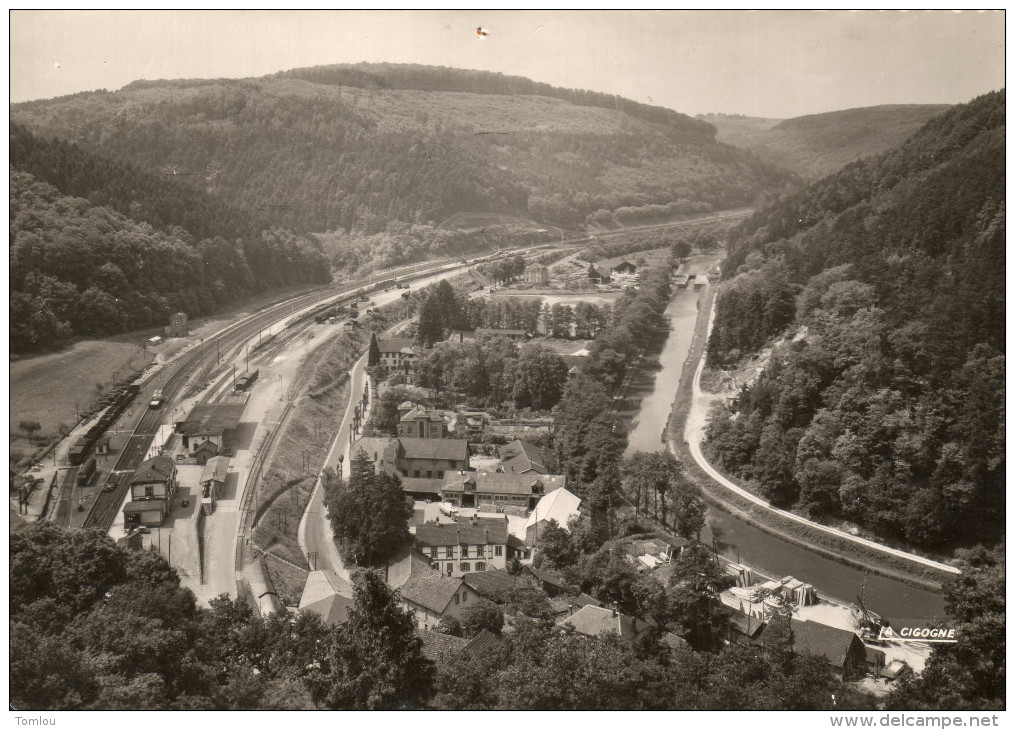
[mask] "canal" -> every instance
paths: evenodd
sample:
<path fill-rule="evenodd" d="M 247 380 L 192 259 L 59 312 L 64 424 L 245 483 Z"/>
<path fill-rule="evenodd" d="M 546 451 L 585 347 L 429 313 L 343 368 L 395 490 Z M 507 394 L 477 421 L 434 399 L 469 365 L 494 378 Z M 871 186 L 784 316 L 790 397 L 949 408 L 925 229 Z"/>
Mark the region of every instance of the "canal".
<path fill-rule="evenodd" d="M 701 540 L 707 544 L 714 543 L 718 551 L 729 559 L 739 560 L 761 571 L 778 577 L 790 575 L 815 586 L 817 592 L 845 602 L 855 602 L 864 580 L 863 571 L 798 547 L 716 508 L 709 507 Z M 689 352 L 697 318 L 699 300 L 703 300 L 704 290 L 677 289 L 666 311 L 671 329 L 659 358 L 648 358 L 639 372 L 633 375 L 634 391 L 644 393 L 636 412 L 626 455 L 638 451 L 658 451 L 664 448 L 663 436 L 680 381 L 682 369 Z M 911 586 L 901 581 L 870 574 L 867 581 L 867 607 L 896 624 L 902 619 L 926 619 L 944 615 L 944 600 L 941 594 Z M 697 256 L 689 262 L 687 270 L 706 272 L 714 257 Z"/>

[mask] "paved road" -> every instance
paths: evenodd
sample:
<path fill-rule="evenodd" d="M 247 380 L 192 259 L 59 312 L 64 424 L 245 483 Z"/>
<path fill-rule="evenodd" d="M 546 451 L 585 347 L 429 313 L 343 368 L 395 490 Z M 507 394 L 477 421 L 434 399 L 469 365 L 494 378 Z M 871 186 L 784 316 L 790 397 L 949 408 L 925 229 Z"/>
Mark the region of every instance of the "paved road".
<path fill-rule="evenodd" d="M 342 560 L 333 538 L 325 504 L 323 480 L 319 475 L 310 500 L 302 518 L 298 533 L 298 542 L 313 568 L 331 570 L 348 580 L 349 572 Z M 325 460 L 324 467 L 336 468 L 341 455 L 344 469 L 348 469 L 350 448 L 349 433 L 355 406 L 359 401 L 364 388 L 367 357 L 365 353 L 355 364 L 350 372 L 349 402 L 344 417 L 332 446 Z"/>
<path fill-rule="evenodd" d="M 953 574 L 960 574 L 959 570 L 952 566 L 897 549 L 830 527 L 816 523 L 800 516 L 774 507 L 768 502 L 737 485 L 715 470 L 703 455 L 701 447 L 704 433 L 705 415 L 713 398 L 701 391 L 700 382 L 705 360 L 704 353 L 696 369 L 693 382 L 693 404 L 686 425 L 684 437 L 692 456 L 698 464 L 716 483 L 772 513 L 793 521 L 877 551 Z M 716 310 L 713 305 L 707 332 L 711 332 Z M 670 448 L 675 451 L 675 446 L 671 443 Z"/>

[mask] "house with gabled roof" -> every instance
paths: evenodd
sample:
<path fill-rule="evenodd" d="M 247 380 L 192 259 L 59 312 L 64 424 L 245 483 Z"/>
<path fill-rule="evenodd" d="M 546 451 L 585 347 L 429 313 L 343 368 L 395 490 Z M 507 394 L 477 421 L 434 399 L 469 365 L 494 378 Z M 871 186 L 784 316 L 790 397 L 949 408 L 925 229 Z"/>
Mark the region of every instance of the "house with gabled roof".
<path fill-rule="evenodd" d="M 565 531 L 570 532 L 569 524 L 572 518 L 580 515 L 580 508 L 581 499 L 564 488 L 560 487 L 545 495 L 540 499 L 528 517 L 525 524 L 525 533 L 523 537 L 527 545 L 534 546 L 543 530 L 553 521 Z"/>
<path fill-rule="evenodd" d="M 824 659 L 835 674 L 845 680 L 863 673 L 866 659 L 866 648 L 859 636 L 854 632 L 808 620 L 801 620 L 791 618 L 791 631 L 792 651 L 798 655 L 820 657 Z M 770 623 L 764 631 L 770 630 Z"/>
<path fill-rule="evenodd" d="M 650 623 L 636 617 L 623 614 L 616 610 L 590 604 L 584 606 L 557 624 L 558 628 L 565 630 L 573 630 L 586 636 L 595 637 L 604 634 L 616 635 L 626 642 L 633 643 L 653 626 Z M 686 642 L 681 638 L 669 632 L 665 632 L 660 640 L 671 648 L 686 646 Z"/>
<path fill-rule="evenodd" d="M 466 607 L 480 601 L 479 595 L 459 577 L 448 576 L 436 569 L 428 567 L 419 567 L 413 571 L 397 590 L 398 599 L 405 609 L 416 616 L 418 630 L 426 630 L 435 628 L 443 617 L 449 615 L 459 619 Z"/>
<path fill-rule="evenodd" d="M 425 555 L 446 575 L 457 576 L 472 572 L 482 572 L 492 569 L 506 569 L 508 531 L 506 518 L 473 518 L 455 523 L 417 525 L 415 535 L 415 545 Z"/>
<path fill-rule="evenodd" d="M 300 600 L 299 609 L 317 613 L 326 625 L 337 626 L 347 621 L 349 609 L 354 606 L 354 588 L 349 582 L 331 570 L 319 570 L 309 573 Z"/>
<path fill-rule="evenodd" d="M 548 475 L 531 473 L 523 474 L 480 471 L 478 472 L 449 472 L 445 476 L 441 491 L 441 500 L 462 507 L 471 507 L 492 509 L 510 507 L 519 507 L 526 510 L 534 509 L 543 495 L 565 485 L 566 477 L 562 475 Z"/>
<path fill-rule="evenodd" d="M 525 474 L 529 473 L 544 474 L 553 474 L 556 470 L 555 460 L 544 450 L 527 441 L 521 439 L 517 439 L 497 448 L 502 463 L 498 470 L 504 473 L 514 473 Z"/>

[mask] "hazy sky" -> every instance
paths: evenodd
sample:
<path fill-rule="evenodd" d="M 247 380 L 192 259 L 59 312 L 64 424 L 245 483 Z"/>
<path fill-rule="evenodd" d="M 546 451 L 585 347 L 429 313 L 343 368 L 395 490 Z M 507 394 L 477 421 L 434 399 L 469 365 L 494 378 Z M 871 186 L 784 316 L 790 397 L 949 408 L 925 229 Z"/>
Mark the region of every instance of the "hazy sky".
<path fill-rule="evenodd" d="M 102 88 L 114 90 L 136 79 L 250 77 L 301 66 L 369 61 L 418 63 L 503 72 L 557 85 L 613 93 L 691 114 L 719 112 L 783 118 L 838 109 L 890 103 L 959 103 L 1004 85 L 1004 16 L 1003 12 L 606 11 L 12 11 L 10 18 L 10 87 L 12 103 Z M 477 38 L 476 27 L 487 29 L 487 37 Z"/>

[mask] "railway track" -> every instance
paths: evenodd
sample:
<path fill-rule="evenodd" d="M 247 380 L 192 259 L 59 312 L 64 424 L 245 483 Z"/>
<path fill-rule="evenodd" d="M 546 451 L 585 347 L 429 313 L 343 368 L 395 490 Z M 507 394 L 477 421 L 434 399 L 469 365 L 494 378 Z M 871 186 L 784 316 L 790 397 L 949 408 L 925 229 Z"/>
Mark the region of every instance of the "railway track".
<path fill-rule="evenodd" d="M 382 281 L 397 278 L 405 280 L 437 273 L 456 262 L 443 261 L 439 263 L 428 262 L 370 276 L 365 281 L 349 282 L 322 288 L 276 303 L 229 326 L 205 340 L 165 368 L 162 372 L 168 376 L 162 387 L 166 405 L 173 403 L 188 383 L 195 383 L 185 396 L 196 394 L 205 382 L 214 378 L 222 357 L 231 360 L 230 354 L 258 333 L 315 304 L 330 300 L 368 288 Z M 126 496 L 130 477 L 145 459 L 163 418 L 163 410 L 147 409 L 122 450 L 103 488 L 92 503 L 84 522 L 83 527 L 109 530 L 116 518 L 118 510 Z M 288 392 L 291 401 L 308 382 L 325 348 L 321 347 L 311 353 L 296 379 Z M 295 325 L 279 342 L 279 351 L 313 323 L 314 311 L 303 313 L 293 321 Z M 142 392 L 139 402 L 144 403 L 146 397 Z"/>

